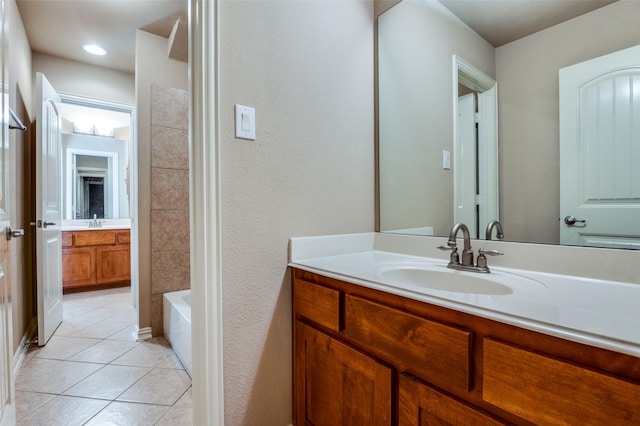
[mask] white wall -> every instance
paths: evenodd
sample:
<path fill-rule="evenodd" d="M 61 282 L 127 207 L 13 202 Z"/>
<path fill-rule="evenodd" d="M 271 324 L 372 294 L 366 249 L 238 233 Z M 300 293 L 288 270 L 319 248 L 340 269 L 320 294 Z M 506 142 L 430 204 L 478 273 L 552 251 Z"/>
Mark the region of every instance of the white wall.
<path fill-rule="evenodd" d="M 445 171 L 442 166 L 442 151 L 449 150 L 453 160 L 453 78 L 452 55 L 458 55 L 489 76 L 495 76 L 494 48 L 435 0 L 404 0 L 378 17 L 379 139 L 380 227 L 382 231 L 429 226 L 434 227 L 434 235 L 446 235 L 453 224 L 453 168 Z"/>
<path fill-rule="evenodd" d="M 638 21 L 640 14 L 640 2 L 623 0 L 503 46 L 496 49 L 496 71 L 499 88 L 501 164 L 501 218 L 509 241 L 524 241 L 546 243 L 559 243 L 559 143 L 558 72 L 560 68 L 635 45 L 640 44 L 640 27 Z"/>
<path fill-rule="evenodd" d="M 35 89 L 35 72 L 42 72 L 57 91 L 63 93 L 122 103 L 130 105 L 135 104 L 135 78 L 133 74 L 69 60 L 40 53 L 33 53 L 33 85 Z"/>
<path fill-rule="evenodd" d="M 322 1 L 220 2 L 220 75 L 219 98 L 221 154 L 221 266 L 223 293 L 225 424 L 238 425 L 285 426 L 292 420 L 292 357 L 291 283 L 287 267 L 287 239 L 296 236 L 374 231 L 374 206 L 373 1 Z M 234 139 L 234 103 L 256 107 L 257 141 Z"/>

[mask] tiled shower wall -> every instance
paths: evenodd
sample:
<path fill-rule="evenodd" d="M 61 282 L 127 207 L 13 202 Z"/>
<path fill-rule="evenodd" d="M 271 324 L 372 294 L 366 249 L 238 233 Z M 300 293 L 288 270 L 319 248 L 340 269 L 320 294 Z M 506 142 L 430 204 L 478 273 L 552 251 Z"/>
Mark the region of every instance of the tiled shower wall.
<path fill-rule="evenodd" d="M 151 97 L 151 318 L 153 335 L 161 335 L 163 331 L 163 293 L 181 290 L 190 288 L 189 217 L 189 190 L 188 113 L 188 92 L 183 90 L 153 85 Z"/>

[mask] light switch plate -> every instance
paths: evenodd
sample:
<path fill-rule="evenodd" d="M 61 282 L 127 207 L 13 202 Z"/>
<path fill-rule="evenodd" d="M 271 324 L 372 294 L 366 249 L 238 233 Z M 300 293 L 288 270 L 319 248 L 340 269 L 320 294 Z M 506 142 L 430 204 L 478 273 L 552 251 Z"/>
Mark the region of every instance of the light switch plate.
<path fill-rule="evenodd" d="M 450 151 L 446 150 L 443 150 L 443 169 L 448 170 L 452 169 L 451 168 L 451 155 Z"/>
<path fill-rule="evenodd" d="M 256 140 L 255 110 L 255 108 L 245 106 L 237 104 L 235 106 L 235 137 L 238 138 L 250 140 Z"/>

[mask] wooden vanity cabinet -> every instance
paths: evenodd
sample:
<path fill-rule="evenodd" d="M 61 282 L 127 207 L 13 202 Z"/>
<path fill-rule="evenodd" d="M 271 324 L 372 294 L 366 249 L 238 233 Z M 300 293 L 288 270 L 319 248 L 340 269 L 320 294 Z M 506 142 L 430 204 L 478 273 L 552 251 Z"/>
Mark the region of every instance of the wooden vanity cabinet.
<path fill-rule="evenodd" d="M 527 425 L 613 424 L 620 425 L 640 424 L 640 358 L 569 341 L 464 313 L 371 289 L 293 268 L 294 362 L 294 424 L 299 425 L 473 425 L 490 426 L 506 424 Z"/>
<path fill-rule="evenodd" d="M 92 290 L 104 288 L 130 285 L 130 231 L 127 229 L 117 230 L 64 231 L 62 237 L 63 244 L 62 253 L 63 293 Z"/>

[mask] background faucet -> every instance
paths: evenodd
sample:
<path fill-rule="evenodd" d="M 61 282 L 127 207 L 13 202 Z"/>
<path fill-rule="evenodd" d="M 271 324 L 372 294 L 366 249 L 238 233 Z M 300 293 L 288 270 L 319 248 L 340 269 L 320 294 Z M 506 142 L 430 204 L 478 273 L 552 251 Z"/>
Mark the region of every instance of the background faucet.
<path fill-rule="evenodd" d="M 503 228 L 500 222 L 496 220 L 491 220 L 488 224 L 486 229 L 485 238 L 487 240 L 491 240 L 492 238 L 492 231 L 495 226 L 496 229 L 496 238 L 499 240 L 504 240 Z"/>
<path fill-rule="evenodd" d="M 97 220 L 97 214 L 94 214 L 93 216 L 93 220 L 89 222 L 89 228 L 95 228 L 102 227 L 102 223 L 101 222 Z"/>

